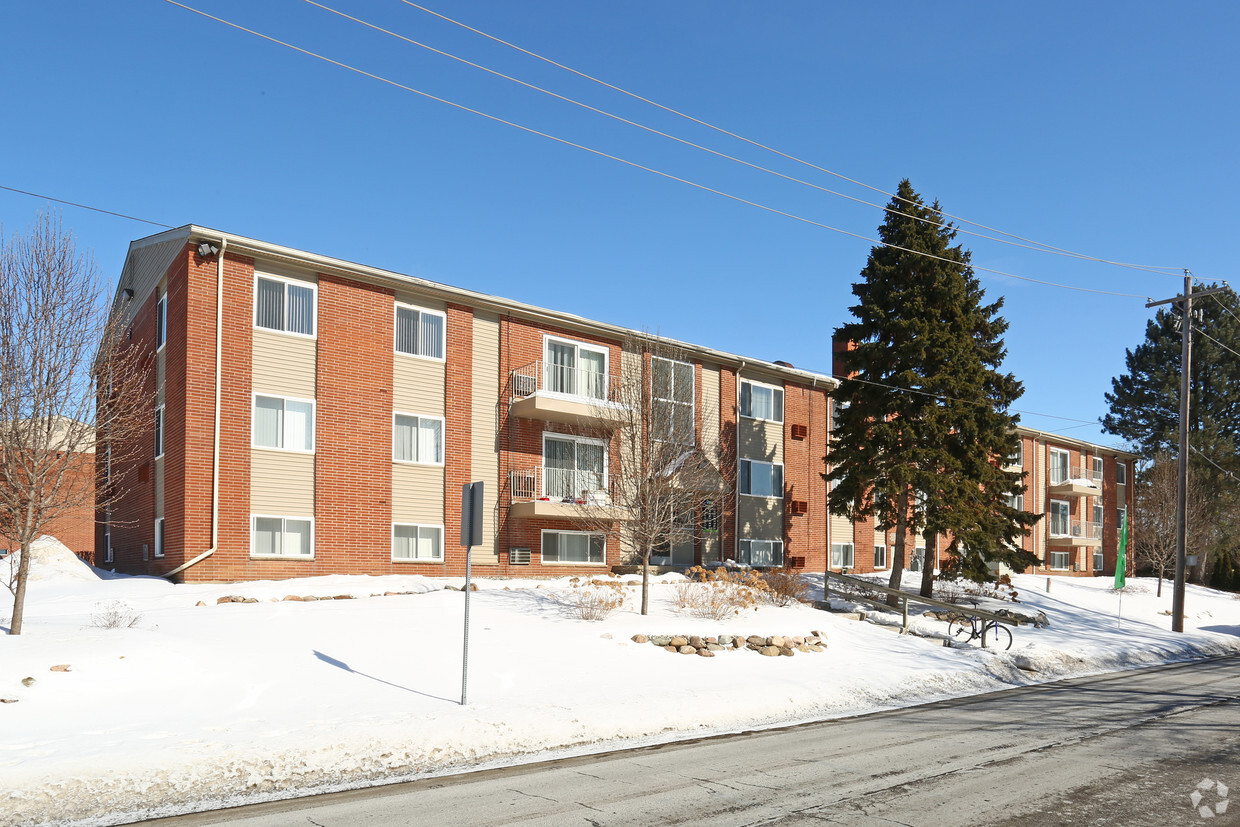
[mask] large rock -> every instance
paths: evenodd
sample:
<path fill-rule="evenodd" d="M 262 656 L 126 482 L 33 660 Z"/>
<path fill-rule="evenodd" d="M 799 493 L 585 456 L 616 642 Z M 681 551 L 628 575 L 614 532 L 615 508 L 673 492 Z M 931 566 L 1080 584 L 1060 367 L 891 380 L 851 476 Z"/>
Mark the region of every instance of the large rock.
<path fill-rule="evenodd" d="M 655 635 L 650 638 L 650 641 L 657 646 L 668 646 L 671 642 L 671 636 L 661 635 Z"/>
<path fill-rule="evenodd" d="M 640 644 L 647 643 L 650 639 L 646 635 L 642 634 L 636 634 L 632 636 L 631 640 L 636 643 Z"/>
<path fill-rule="evenodd" d="M 746 640 L 747 643 L 752 645 L 763 646 L 768 645 L 767 638 L 755 635 L 751 635 Z"/>
<path fill-rule="evenodd" d="M 680 647 L 689 646 L 690 640 L 682 636 L 675 636 L 670 639 L 669 644 L 676 647 Z"/>
<path fill-rule="evenodd" d="M 697 649 L 701 649 L 705 646 L 705 642 L 702 637 L 694 635 L 689 637 L 688 644 Z"/>
<path fill-rule="evenodd" d="M 698 655 L 704 657 L 715 657 L 714 651 L 708 648 L 701 648 L 696 650 Z"/>
<path fill-rule="evenodd" d="M 780 655 L 781 651 L 780 647 L 769 645 L 765 645 L 758 648 L 759 654 L 770 657 L 775 657 Z"/>
<path fill-rule="evenodd" d="M 732 635 L 723 634 L 718 636 L 717 641 L 720 645 L 725 646 L 730 646 L 733 644 L 734 638 Z"/>
<path fill-rule="evenodd" d="M 686 644 L 679 647 L 678 652 L 681 654 L 696 654 L 698 650 L 696 647 Z"/>

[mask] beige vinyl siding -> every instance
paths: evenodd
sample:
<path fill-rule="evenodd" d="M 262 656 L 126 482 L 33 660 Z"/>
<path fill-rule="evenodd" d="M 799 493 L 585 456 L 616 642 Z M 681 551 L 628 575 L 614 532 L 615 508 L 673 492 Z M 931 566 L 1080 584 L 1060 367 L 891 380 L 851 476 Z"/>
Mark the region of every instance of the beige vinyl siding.
<path fill-rule="evenodd" d="M 315 488 L 314 455 L 282 451 L 251 449 L 251 490 L 250 513 L 313 518 L 314 514 L 314 496 Z"/>
<path fill-rule="evenodd" d="M 472 409 L 471 414 L 471 478 L 485 482 L 485 489 L 498 491 L 498 407 L 500 395 L 499 350 L 499 316 L 488 313 L 475 313 L 473 321 Z M 484 545 L 474 550 L 474 562 L 483 565 L 498 565 L 499 559 L 495 526 L 495 508 L 484 509 L 483 529 Z M 493 494 L 490 499 L 495 502 L 496 498 Z"/>
<path fill-rule="evenodd" d="M 717 456 L 720 442 L 720 370 L 715 366 L 703 364 L 701 386 L 701 414 L 702 418 L 701 435 L 702 447 L 708 457 Z"/>
<path fill-rule="evenodd" d="M 395 354 L 393 368 L 393 400 L 394 410 L 408 413 L 438 416 L 445 416 L 445 363 L 403 354 Z"/>
<path fill-rule="evenodd" d="M 444 521 L 443 511 L 444 495 L 444 468 L 439 466 L 393 464 L 392 477 L 392 522 L 434 525 L 442 525 Z"/>
<path fill-rule="evenodd" d="M 309 338 L 289 335 L 261 328 L 253 328 L 252 358 L 253 392 L 309 399 L 316 399 L 316 341 Z"/>
<path fill-rule="evenodd" d="M 394 298 L 396 303 L 414 306 L 446 313 L 446 302 L 442 300 L 412 293 L 407 291 L 396 290 Z M 393 328 L 393 337 L 395 336 L 395 310 L 393 310 L 392 324 Z M 393 346 L 396 342 L 393 338 Z"/>
<path fill-rule="evenodd" d="M 783 441 L 783 424 L 741 417 L 738 421 L 738 433 L 740 440 L 740 458 L 755 459 L 782 464 L 784 460 Z"/>
<path fill-rule="evenodd" d="M 718 539 L 703 539 L 701 542 L 701 552 L 703 564 L 716 563 L 721 561 L 721 541 Z"/>
<path fill-rule="evenodd" d="M 165 513 L 165 461 L 162 457 L 154 461 L 153 483 L 154 481 L 154 517 L 163 517 Z"/>
<path fill-rule="evenodd" d="M 829 527 L 829 543 L 850 543 L 854 542 L 854 525 L 848 518 L 839 516 L 831 516 Z M 881 542 L 881 532 L 876 538 L 875 542 Z"/>
<path fill-rule="evenodd" d="M 738 538 L 744 539 L 784 540 L 784 504 L 782 499 L 746 496 L 739 496 L 738 501 L 738 509 L 740 521 Z"/>

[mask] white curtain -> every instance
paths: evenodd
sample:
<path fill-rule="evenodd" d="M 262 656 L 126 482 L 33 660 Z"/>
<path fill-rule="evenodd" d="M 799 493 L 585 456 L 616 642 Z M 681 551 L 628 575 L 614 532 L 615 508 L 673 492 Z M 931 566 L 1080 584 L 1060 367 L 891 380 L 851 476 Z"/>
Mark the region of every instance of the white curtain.
<path fill-rule="evenodd" d="M 284 292 L 284 283 L 260 278 L 257 283 L 256 310 L 256 325 L 260 327 L 277 330 L 284 330 L 283 308 Z"/>
<path fill-rule="evenodd" d="M 581 395 L 602 400 L 606 396 L 605 371 L 605 355 L 599 352 L 586 350 L 580 350 L 579 355 L 581 366 L 580 386 L 577 392 Z"/>
<path fill-rule="evenodd" d="M 288 331 L 308 335 L 314 335 L 314 290 L 308 287 L 288 284 Z"/>
<path fill-rule="evenodd" d="M 285 536 L 286 548 L 285 553 L 290 555 L 307 556 L 312 555 L 311 536 L 311 524 L 309 520 L 285 519 Z"/>
<path fill-rule="evenodd" d="M 443 423 L 438 419 L 420 418 L 418 433 L 418 450 L 417 457 L 418 461 L 439 463 L 443 462 Z"/>
<path fill-rule="evenodd" d="M 436 358 L 443 358 L 444 324 L 444 318 L 435 314 L 425 313 L 420 313 L 420 328 L 419 351 L 421 355 Z"/>
<path fill-rule="evenodd" d="M 546 381 L 548 390 L 563 393 L 576 393 L 575 380 L 576 347 L 570 344 L 565 344 L 554 342 L 548 342 L 548 360 Z"/>
<path fill-rule="evenodd" d="M 417 429 L 417 417 L 411 417 L 397 414 L 394 418 L 394 459 L 401 461 L 415 461 L 414 442 L 414 435 Z"/>
<path fill-rule="evenodd" d="M 395 525 L 394 530 L 393 557 L 397 559 L 414 559 L 416 554 L 417 526 L 407 525 Z"/>
<path fill-rule="evenodd" d="M 254 444 L 263 447 L 279 448 L 284 447 L 281 437 L 283 432 L 284 404 L 283 399 L 259 396 L 255 400 L 254 433 Z"/>
<path fill-rule="evenodd" d="M 285 417 L 284 448 L 309 451 L 313 449 L 313 403 L 285 399 Z"/>
<path fill-rule="evenodd" d="M 418 312 L 409 308 L 398 307 L 396 313 L 396 351 L 404 353 L 419 355 L 417 334 L 418 324 Z"/>
<path fill-rule="evenodd" d="M 255 525 L 254 554 L 259 555 L 282 555 L 281 541 L 282 537 L 282 520 L 278 518 L 255 517 Z"/>

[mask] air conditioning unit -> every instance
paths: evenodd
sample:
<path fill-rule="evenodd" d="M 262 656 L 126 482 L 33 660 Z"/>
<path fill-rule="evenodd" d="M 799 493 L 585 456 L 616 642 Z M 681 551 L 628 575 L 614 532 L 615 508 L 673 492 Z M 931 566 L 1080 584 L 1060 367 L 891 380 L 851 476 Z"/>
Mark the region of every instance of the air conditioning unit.
<path fill-rule="evenodd" d="M 508 563 L 513 566 L 526 566 L 530 565 L 531 552 L 529 548 L 509 548 Z"/>
<path fill-rule="evenodd" d="M 789 510 L 792 515 L 802 515 L 806 514 L 808 510 L 808 506 L 806 501 L 792 500 L 789 504 Z"/>
<path fill-rule="evenodd" d="M 513 395 L 522 397 L 533 395 L 537 390 L 537 377 L 525 375 L 513 375 Z"/>
<path fill-rule="evenodd" d="M 806 560 L 804 556 L 792 556 L 788 558 L 788 565 L 792 568 L 805 568 Z"/>
<path fill-rule="evenodd" d="M 1072 566 L 1072 570 L 1075 572 L 1079 572 L 1080 571 L 1080 567 L 1079 563 L 1074 563 Z"/>
<path fill-rule="evenodd" d="M 805 439 L 808 435 L 808 429 L 806 425 L 800 424 L 793 424 L 791 427 L 791 437 L 794 439 Z"/>

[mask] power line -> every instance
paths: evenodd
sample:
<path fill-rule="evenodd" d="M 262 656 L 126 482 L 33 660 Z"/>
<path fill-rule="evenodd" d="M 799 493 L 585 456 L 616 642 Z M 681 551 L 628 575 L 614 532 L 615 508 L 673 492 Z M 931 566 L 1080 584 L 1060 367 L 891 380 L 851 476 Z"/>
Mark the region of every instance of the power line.
<path fill-rule="evenodd" d="M 305 55 L 420 96 L 519 130 L 601 157 L 744 204 L 797 221 L 888 248 L 958 265 L 962 262 L 944 257 L 885 243 L 880 240 L 839 228 L 757 202 L 651 167 L 526 126 L 441 97 L 298 46 L 197 9 L 173 0 L 163 0 L 167 3 Z M 1033 278 L 995 269 L 969 264 L 972 269 L 1042 285 L 1095 294 L 1148 300 L 1146 295 L 1101 290 L 1057 283 Z"/>
<path fill-rule="evenodd" d="M 1198 326 L 1194 329 L 1203 336 L 1213 342 L 1220 347 L 1234 355 L 1240 357 L 1240 353 L 1228 346 L 1224 344 L 1217 339 L 1207 333 Z"/>
<path fill-rule="evenodd" d="M 938 224 L 932 220 L 847 194 L 816 184 L 705 146 L 566 96 L 443 50 L 325 5 L 315 0 L 302 0 L 307 4 L 394 38 L 532 90 L 644 131 L 749 168 L 838 197 L 923 223 Z M 1039 252 L 1092 261 L 1100 260 L 1072 252 L 1051 249 L 1032 243 L 1023 243 L 956 227 L 958 232 L 995 242 Z M 1121 265 L 1166 276 L 1154 268 L 1136 265 Z"/>
<path fill-rule="evenodd" d="M 452 18 L 408 0 L 400 0 L 405 4 L 503 45 L 580 77 L 667 112 L 768 152 L 886 196 L 887 191 L 805 160 L 672 108 L 507 41 Z M 1033 245 L 1030 249 L 1036 249 L 1076 258 L 1164 275 L 1177 275 L 1183 267 L 1141 265 L 1115 261 L 1079 253 L 1033 240 L 948 213 L 941 213 L 945 217 Z M 917 203 L 894 194 L 893 199 L 912 205 Z M 851 199 L 889 211 L 889 208 L 856 199 Z M 1174 270 L 1178 273 L 1162 273 L 1163 270 Z M 851 197 L 823 189 L 846 198 Z"/>
<path fill-rule="evenodd" d="M 1224 311 L 1234 319 L 1240 322 L 1240 316 L 1238 316 L 1219 298 L 1217 294 L 1212 293 L 1210 295 L 1219 305 Z"/>
<path fill-rule="evenodd" d="M 1238 478 L 1190 443 L 1189 445 L 1190 449 L 1196 453 L 1213 466 L 1227 476 L 1240 483 L 1240 478 Z"/>
<path fill-rule="evenodd" d="M 167 224 L 104 209 L 46 195 L 35 193 L 4 185 L 0 185 L 0 189 L 49 201 L 126 219 L 169 229 L 173 229 L 173 225 Z"/>

